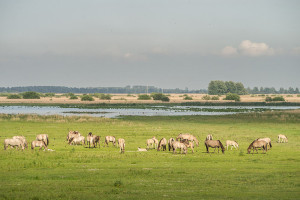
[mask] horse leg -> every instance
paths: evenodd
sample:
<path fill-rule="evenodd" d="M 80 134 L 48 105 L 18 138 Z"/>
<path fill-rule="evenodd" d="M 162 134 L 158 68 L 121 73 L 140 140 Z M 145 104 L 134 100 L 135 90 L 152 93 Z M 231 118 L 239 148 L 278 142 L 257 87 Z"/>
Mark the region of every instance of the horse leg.
<path fill-rule="evenodd" d="M 231 146 L 231 151 L 233 147 L 234 146 Z"/>

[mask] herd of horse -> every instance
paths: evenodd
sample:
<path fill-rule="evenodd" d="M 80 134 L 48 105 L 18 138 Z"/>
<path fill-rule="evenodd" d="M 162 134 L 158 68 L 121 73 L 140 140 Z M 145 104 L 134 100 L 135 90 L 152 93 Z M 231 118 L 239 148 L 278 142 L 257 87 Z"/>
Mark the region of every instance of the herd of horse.
<path fill-rule="evenodd" d="M 189 147 L 194 154 L 194 150 L 195 144 L 198 148 L 199 144 L 198 139 L 194 135 L 187 133 L 181 133 L 175 138 L 177 139 L 171 138 L 168 141 L 165 137 L 158 141 L 155 136 L 150 139 L 146 139 L 146 149 L 138 147 L 138 151 L 148 151 L 150 148 L 164 151 L 166 151 L 168 145 L 168 150 L 171 151 L 175 154 L 179 148 L 181 153 L 182 154 L 186 154 Z M 69 145 L 89 145 L 89 148 L 94 147 L 94 148 L 99 147 L 100 149 L 100 136 L 94 135 L 90 131 L 86 137 L 82 136 L 78 131 L 69 131 L 67 135 L 66 139 Z M 214 153 L 218 148 L 218 154 L 220 148 L 223 154 L 225 152 L 225 147 L 232 148 L 239 149 L 239 144 L 235 141 L 227 140 L 224 148 L 223 143 L 219 140 L 213 140 L 213 137 L 210 133 L 205 139 L 204 143 L 206 148 L 207 153 L 209 153 L 209 148 L 214 148 Z M 250 144 L 247 150 L 248 153 L 255 150 L 258 154 L 258 149 L 262 149 L 264 153 L 267 152 L 268 148 L 272 148 L 271 139 L 269 138 L 257 138 Z M 28 144 L 24 136 L 14 136 L 13 138 L 4 140 L 4 151 L 10 146 L 11 148 L 22 149 L 28 148 Z M 40 151 L 43 147 L 46 151 L 49 144 L 49 138 L 47 134 L 40 134 L 36 136 L 36 140 L 31 142 L 31 149 L 33 149 L 38 146 Z M 119 138 L 116 142 L 116 138 L 113 136 L 106 136 L 104 142 L 104 147 L 109 145 L 110 141 L 115 147 L 116 143 L 120 149 L 120 153 L 125 153 L 125 139 Z M 288 138 L 284 135 L 280 134 L 278 137 L 278 143 L 284 143 L 288 142 Z"/>

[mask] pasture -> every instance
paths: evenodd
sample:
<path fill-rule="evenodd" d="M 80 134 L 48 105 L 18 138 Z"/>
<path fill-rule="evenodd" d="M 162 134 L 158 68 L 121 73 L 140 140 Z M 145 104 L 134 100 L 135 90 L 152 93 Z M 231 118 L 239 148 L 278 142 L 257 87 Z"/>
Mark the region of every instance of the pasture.
<path fill-rule="evenodd" d="M 286 112 L 273 112 L 240 114 L 229 116 L 140 117 L 125 117 L 121 119 L 112 119 L 85 117 L 42 116 L 28 115 L 0 115 L 0 142 L 15 135 L 24 135 L 29 143 L 33 140 L 37 134 L 49 134 L 49 148 L 56 151 L 41 151 L 28 149 L 22 152 L 14 149 L 0 150 L 0 199 L 297 199 L 300 195 L 300 170 L 299 165 L 300 155 L 299 151 L 300 141 L 300 111 Z M 146 140 L 155 136 L 157 139 L 175 137 L 180 133 L 190 133 L 196 136 L 200 144 L 192 155 L 190 148 L 187 155 L 175 154 L 168 152 L 152 150 L 145 152 L 137 152 L 137 147 L 146 148 Z M 89 132 L 101 136 L 101 148 L 87 148 L 83 146 L 72 146 L 67 144 L 66 137 L 69 130 L 76 130 L 86 137 Z M 205 136 L 211 133 L 215 139 L 220 139 L 224 146 L 226 140 L 236 140 L 239 144 L 239 150 L 226 150 L 224 154 L 213 153 L 207 154 L 204 144 Z M 247 154 L 247 149 L 250 143 L 258 137 L 271 137 L 273 148 L 265 154 Z M 124 155 L 119 153 L 119 148 L 113 147 L 110 142 L 109 147 L 103 147 L 105 135 L 112 135 L 117 138 L 124 138 L 126 142 Z M 277 134 L 285 134 L 289 139 L 288 143 L 277 143 Z"/>

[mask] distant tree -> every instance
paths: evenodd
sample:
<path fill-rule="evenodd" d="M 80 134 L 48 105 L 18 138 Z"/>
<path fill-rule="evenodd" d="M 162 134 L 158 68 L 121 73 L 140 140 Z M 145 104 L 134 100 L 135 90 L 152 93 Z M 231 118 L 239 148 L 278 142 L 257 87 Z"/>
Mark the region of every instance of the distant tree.
<path fill-rule="evenodd" d="M 138 100 L 151 100 L 151 96 L 150 96 L 146 94 L 141 94 L 139 95 L 138 96 Z"/>
<path fill-rule="evenodd" d="M 236 92 L 236 93 L 240 95 L 244 95 L 247 94 L 246 89 L 245 89 L 243 84 L 241 82 L 237 82 L 236 84 L 235 82 Z M 233 93 L 232 91 L 231 93 Z"/>
<path fill-rule="evenodd" d="M 22 97 L 20 95 L 16 94 L 9 94 L 7 97 L 7 99 L 21 99 Z"/>
<path fill-rule="evenodd" d="M 226 100 L 231 100 L 240 101 L 240 96 L 237 94 L 229 93 L 225 95 L 227 96 L 223 99 Z"/>
<path fill-rule="evenodd" d="M 294 94 L 295 92 L 293 88 L 291 87 L 289 87 L 288 92 L 290 94 Z"/>
<path fill-rule="evenodd" d="M 208 94 L 213 95 L 221 95 L 226 93 L 227 92 L 227 88 L 224 82 L 219 80 L 215 80 L 217 81 L 212 81 L 209 83 L 208 90 Z"/>
<path fill-rule="evenodd" d="M 296 88 L 295 90 L 295 94 L 299 94 L 299 88 Z"/>
<path fill-rule="evenodd" d="M 258 94 L 259 92 L 259 91 L 258 87 L 254 87 L 252 93 L 254 94 Z"/>
<path fill-rule="evenodd" d="M 232 81 L 226 81 L 225 84 L 227 89 L 226 93 L 237 93 L 237 90 L 236 83 L 235 83 Z"/>
<path fill-rule="evenodd" d="M 88 95 L 84 95 L 82 96 L 81 97 L 81 101 L 94 101 L 94 98 L 92 96 Z"/>

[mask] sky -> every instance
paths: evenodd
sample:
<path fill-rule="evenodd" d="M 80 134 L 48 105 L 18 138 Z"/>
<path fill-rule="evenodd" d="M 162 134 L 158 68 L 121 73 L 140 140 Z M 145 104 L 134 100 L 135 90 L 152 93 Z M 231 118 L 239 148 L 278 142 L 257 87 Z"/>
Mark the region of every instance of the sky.
<path fill-rule="evenodd" d="M 0 0 L 0 87 L 25 86 L 111 87 L 118 86 L 123 87 L 127 85 L 146 85 L 167 88 L 207 89 L 210 80 L 217 80 L 241 82 L 247 87 L 300 87 L 300 1 L 296 0 L 155 0 L 148 1 L 134 0 L 30 0 L 22 1 Z"/>

